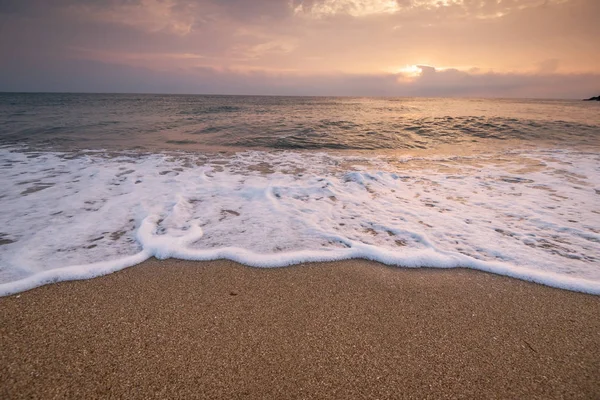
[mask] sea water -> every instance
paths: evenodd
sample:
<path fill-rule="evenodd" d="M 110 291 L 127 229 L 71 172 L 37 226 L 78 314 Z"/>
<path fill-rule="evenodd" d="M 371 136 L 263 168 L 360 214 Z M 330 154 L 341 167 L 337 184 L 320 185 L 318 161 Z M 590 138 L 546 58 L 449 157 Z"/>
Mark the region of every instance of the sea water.
<path fill-rule="evenodd" d="M 0 295 L 7 295 L 55 281 L 92 278 L 140 263 L 151 257 L 196 260 L 231 259 L 254 267 L 281 267 L 304 262 L 365 258 L 400 267 L 473 268 L 571 290 L 600 295 L 600 105 L 574 101 L 369 98 L 330 98 L 71 94 L 0 94 Z"/>

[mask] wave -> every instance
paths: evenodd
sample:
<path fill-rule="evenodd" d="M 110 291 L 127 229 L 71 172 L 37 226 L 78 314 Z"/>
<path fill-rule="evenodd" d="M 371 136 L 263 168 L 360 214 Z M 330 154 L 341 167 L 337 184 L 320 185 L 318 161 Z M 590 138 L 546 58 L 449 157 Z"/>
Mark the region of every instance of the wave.
<path fill-rule="evenodd" d="M 521 146 L 551 142 L 570 147 L 596 146 L 600 145 L 600 127 L 596 109 L 587 103 L 576 102 L 512 101 L 487 100 L 483 101 L 436 99 L 373 99 L 204 96 L 83 95 L 70 94 L 0 94 L 0 145 L 25 144 L 42 149 L 68 150 L 86 148 L 106 148 L 117 149 L 140 147 L 153 150 L 174 148 L 204 150 L 215 146 L 239 149 L 335 149 L 339 150 L 410 149 L 432 149 L 443 146 L 490 148 L 500 141 Z"/>
<path fill-rule="evenodd" d="M 279 267 L 305 262 L 364 258 L 402 267 L 473 268 L 571 290 L 600 294 L 600 230 L 593 223 L 598 216 L 599 157 L 592 153 L 551 150 L 501 152 L 467 156 L 398 157 L 338 156 L 323 153 L 249 152 L 234 154 L 151 153 L 87 151 L 78 153 L 29 151 L 25 148 L 0 148 L 0 272 L 0 295 L 7 295 L 55 281 L 92 278 L 140 263 L 151 257 L 196 260 L 230 259 L 254 267 Z"/>

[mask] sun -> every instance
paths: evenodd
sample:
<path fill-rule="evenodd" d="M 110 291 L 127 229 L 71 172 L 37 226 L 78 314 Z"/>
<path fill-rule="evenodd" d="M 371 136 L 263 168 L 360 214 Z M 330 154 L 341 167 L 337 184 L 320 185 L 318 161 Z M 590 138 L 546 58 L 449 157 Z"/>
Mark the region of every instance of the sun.
<path fill-rule="evenodd" d="M 422 70 L 419 66 L 415 65 L 406 65 L 406 66 L 399 68 L 396 69 L 396 73 L 400 74 L 407 78 L 413 78 L 418 76 L 422 74 Z"/>

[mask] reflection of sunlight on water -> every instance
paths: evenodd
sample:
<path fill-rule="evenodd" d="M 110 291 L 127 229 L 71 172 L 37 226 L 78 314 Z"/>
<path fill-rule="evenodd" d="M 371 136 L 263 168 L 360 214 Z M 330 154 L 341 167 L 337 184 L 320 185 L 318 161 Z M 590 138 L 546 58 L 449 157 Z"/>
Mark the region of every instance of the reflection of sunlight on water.
<path fill-rule="evenodd" d="M 461 154 L 466 147 L 475 150 L 510 145 L 522 148 L 544 144 L 573 147 L 582 146 L 599 146 L 600 130 L 597 109 L 585 102 L 561 101 L 399 98 L 333 98 L 225 96 L 103 95 L 50 95 L 2 95 L 10 101 L 0 103 L 0 118 L 11 122 L 0 126 L 0 144 L 26 144 L 32 147 L 60 150 L 87 149 L 134 149 L 152 151 L 176 150 L 207 151 L 262 149 L 349 151 L 371 150 L 382 151 L 436 151 L 443 147 Z M 36 107 L 36 113 L 23 115 L 18 112 L 30 104 Z M 406 66 L 409 73 L 420 71 L 419 66 Z"/>

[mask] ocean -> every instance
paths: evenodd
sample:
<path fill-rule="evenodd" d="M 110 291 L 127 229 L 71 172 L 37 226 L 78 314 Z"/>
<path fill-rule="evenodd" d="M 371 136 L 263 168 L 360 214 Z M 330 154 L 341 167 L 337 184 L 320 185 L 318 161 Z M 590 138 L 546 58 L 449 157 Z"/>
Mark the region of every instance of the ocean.
<path fill-rule="evenodd" d="M 8 295 L 57 281 L 91 278 L 135 265 L 151 257 L 197 260 L 230 259 L 253 267 L 281 267 L 304 262 L 364 258 L 399 267 L 473 268 L 571 290 L 600 295 L 600 104 L 595 102 L 538 100 L 211 96 L 92 94 L 0 94 L 0 295 Z"/>

